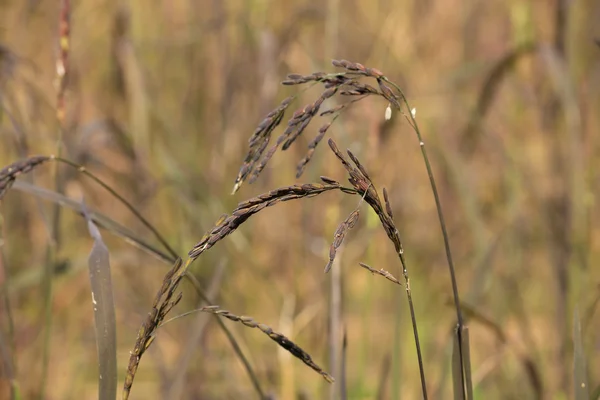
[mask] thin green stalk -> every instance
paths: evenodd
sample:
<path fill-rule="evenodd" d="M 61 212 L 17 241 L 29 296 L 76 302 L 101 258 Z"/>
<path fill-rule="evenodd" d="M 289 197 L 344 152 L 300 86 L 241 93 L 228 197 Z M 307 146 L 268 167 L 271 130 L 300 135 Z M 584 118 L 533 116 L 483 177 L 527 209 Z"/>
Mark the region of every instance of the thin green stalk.
<path fill-rule="evenodd" d="M 428 399 L 426 383 L 424 371 L 424 367 L 417 325 L 416 316 L 415 312 L 412 298 L 412 294 L 410 286 L 410 281 L 407 270 L 406 263 L 403 252 L 402 251 L 398 253 L 402 266 L 403 270 L 403 274 L 405 281 L 405 285 L 411 318 L 411 323 L 413 331 L 417 353 L 419 368 L 420 378 L 422 387 L 423 399 L 426 400 Z"/>
<path fill-rule="evenodd" d="M 117 199 L 140 220 L 141 223 L 152 232 L 157 239 L 171 255 L 175 259 L 177 258 L 177 254 L 175 251 L 167 242 L 153 225 L 141 215 L 141 213 L 130 203 L 109 186 L 93 174 L 86 169 L 87 168 L 72 161 L 57 156 L 53 158 L 54 160 L 65 164 L 76 169 L 81 173 L 89 177 L 101 186 Z"/>
<path fill-rule="evenodd" d="M 385 77 L 383 79 L 397 90 L 409 112 L 403 114 L 413 128 L 418 138 L 422 154 L 425 164 L 436 205 L 437 212 L 442 232 L 447 260 L 452 283 L 453 297 L 456 310 L 457 322 L 457 329 L 459 337 L 459 341 L 461 360 L 461 364 L 464 368 L 465 363 L 463 359 L 462 336 L 464 326 L 464 322 L 460 306 L 460 301 L 456 279 L 455 272 L 447 230 L 439 196 L 433 173 L 422 136 L 415 118 L 406 97 L 400 87 Z M 462 382 L 465 382 L 464 370 L 462 368 Z M 463 395 L 466 396 L 464 386 L 463 388 Z M 407 291 L 409 290 L 407 285 Z"/>

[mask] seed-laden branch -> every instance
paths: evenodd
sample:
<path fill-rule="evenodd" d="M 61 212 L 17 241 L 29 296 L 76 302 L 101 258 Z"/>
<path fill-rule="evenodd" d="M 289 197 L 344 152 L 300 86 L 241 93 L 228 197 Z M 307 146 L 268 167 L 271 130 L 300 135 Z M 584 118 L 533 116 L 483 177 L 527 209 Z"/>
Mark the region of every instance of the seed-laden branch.
<path fill-rule="evenodd" d="M 297 177 L 301 175 L 312 157 L 316 148 L 336 118 L 351 105 L 370 96 L 383 97 L 393 108 L 404 116 L 416 134 L 427 171 L 435 202 L 443 238 L 452 287 L 457 321 L 457 333 L 459 337 L 460 359 L 463 387 L 462 391 L 463 397 L 472 392 L 469 377 L 464 375 L 470 362 L 467 342 L 460 337 L 465 328 L 462 314 L 454 264 L 447 230 L 438 191 L 424 141 L 413 111 L 401 88 L 377 69 L 366 67 L 362 64 L 343 60 L 332 60 L 334 67 L 342 68 L 345 72 L 331 73 L 317 72 L 307 75 L 291 74 L 281 83 L 285 85 L 322 84 L 325 89 L 315 102 L 297 110 L 288 122 L 288 126 L 281 139 L 289 146 L 304 131 L 320 109 L 324 101 L 335 95 L 352 99 L 331 109 L 321 112 L 318 116 L 334 115 L 330 122 L 322 126 L 314 140 L 310 142 L 307 155 L 299 162 L 297 169 Z M 254 181 L 278 148 L 280 141 L 270 149 L 267 155 L 263 154 L 268 144 L 269 137 L 265 137 L 261 147 L 252 146 L 244 164 L 235 182 L 234 191 L 238 190 L 247 175 L 252 172 Z M 275 112 L 279 125 L 286 111 L 294 98 L 284 100 L 285 108 L 279 107 L 268 116 L 259 126 L 268 125 Z M 362 79 L 373 79 L 377 83 L 376 87 L 363 82 Z M 277 127 L 273 125 L 271 132 Z"/>
<path fill-rule="evenodd" d="M 269 326 L 255 321 L 252 317 L 246 316 L 238 316 L 226 310 L 221 309 L 217 304 L 200 308 L 198 311 L 210 313 L 221 316 L 236 322 L 239 322 L 248 327 L 253 328 L 257 328 L 278 344 L 319 374 L 322 375 L 325 380 L 330 383 L 334 383 L 334 378 L 315 364 L 310 355 L 297 345 L 281 333 L 276 332 Z"/>
<path fill-rule="evenodd" d="M 31 171 L 35 168 L 51 159 L 51 157 L 45 156 L 34 156 L 27 159 L 17 161 L 3 168 L 0 172 L 0 201 L 8 191 L 17 177 L 22 174 L 25 174 Z"/>
<path fill-rule="evenodd" d="M 249 150 L 243 162 L 234 184 L 233 192 L 236 192 L 248 177 L 251 184 L 256 180 L 276 151 L 280 148 L 285 151 L 297 140 L 316 116 L 326 116 L 333 115 L 330 121 L 321 126 L 317 135 L 309 144 L 307 154 L 297 165 L 297 178 L 300 177 L 318 145 L 322 140 L 333 122 L 350 106 L 370 95 L 384 96 L 384 93 L 370 85 L 362 83 L 358 79 L 362 77 L 379 77 L 383 76 L 377 69 L 361 68 L 349 72 L 328 74 L 322 72 L 318 72 L 308 75 L 291 74 L 281 83 L 285 85 L 323 84 L 324 90 L 315 101 L 295 111 L 287 123 L 286 129 L 277 139 L 275 144 L 266 151 L 272 133 L 280 123 L 295 97 L 288 97 L 264 118 L 258 126 L 249 141 Z M 342 104 L 320 112 L 324 102 L 336 95 L 351 99 Z"/>
<path fill-rule="evenodd" d="M 166 276 L 149 313 L 139 331 L 135 346 L 131 353 L 123 391 L 123 400 L 127 399 L 131 390 L 132 384 L 142 356 L 154 340 L 158 328 L 163 321 L 166 315 L 179 300 L 182 294 L 174 295 L 183 275 L 192 263 L 201 255 L 238 228 L 253 215 L 276 204 L 292 200 L 314 197 L 323 193 L 336 190 L 348 194 L 358 194 L 356 189 L 345 187 L 334 180 L 326 177 L 322 177 L 323 184 L 315 183 L 289 186 L 276 189 L 245 201 L 240 202 L 231 215 L 222 215 L 215 224 L 189 252 L 187 261 L 183 263 L 179 259 Z M 275 336 L 269 336 L 320 374 L 329 382 L 331 377 L 313 362 L 306 352 L 299 352 L 300 348 L 287 342 L 282 338 L 278 341 Z"/>
<path fill-rule="evenodd" d="M 402 267 L 410 313 L 418 361 L 423 396 L 424 400 L 428 398 L 424 368 L 415 312 L 414 308 L 406 259 L 405 260 L 403 247 L 399 232 L 395 225 L 391 215 L 391 209 L 387 195 L 384 191 L 386 204 L 385 209 L 382 204 L 374 185 L 365 168 L 351 151 L 347 149 L 347 155 L 352 161 L 353 165 L 348 161 L 338 148 L 333 139 L 329 139 L 328 143 L 331 149 L 345 168 L 350 176 L 349 181 L 359 194 L 361 194 L 378 216 L 382 225 L 388 236 L 394 245 Z M 382 271 L 380 274 L 393 281 L 396 279 L 387 272 L 387 276 Z M 376 270 L 369 269 L 373 272 L 378 273 Z"/>

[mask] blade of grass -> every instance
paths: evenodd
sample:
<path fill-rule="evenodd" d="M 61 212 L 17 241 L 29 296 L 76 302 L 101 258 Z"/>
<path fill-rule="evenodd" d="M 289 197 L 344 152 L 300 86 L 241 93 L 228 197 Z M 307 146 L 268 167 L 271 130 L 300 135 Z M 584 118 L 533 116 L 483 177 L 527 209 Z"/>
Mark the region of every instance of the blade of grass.
<path fill-rule="evenodd" d="M 171 264 L 177 258 L 177 254 L 152 224 L 128 201 L 116 191 L 103 181 L 92 173 L 88 171 L 85 167 L 67 159 L 52 155 L 50 156 L 34 156 L 17 161 L 0 170 L 0 198 L 5 195 L 17 176 L 31 172 L 35 168 L 48 161 L 54 161 L 68 166 L 75 169 L 80 173 L 88 177 L 103 188 L 120 202 L 147 228 L 151 231 L 156 238 L 165 248 L 171 255 Z"/>
<path fill-rule="evenodd" d="M 57 157 L 53 159 L 78 170 L 79 172 L 88 177 L 98 184 L 123 204 L 133 215 L 137 217 L 144 226 L 149 229 L 156 238 L 164 247 L 171 256 L 172 262 L 177 258 L 177 254 L 173 248 L 168 243 L 158 231 L 133 205 L 117 192 L 104 182 L 86 169 L 85 167 L 66 159 Z"/>
<path fill-rule="evenodd" d="M 462 365 L 460 347 L 460 338 L 457 327 L 454 331 L 453 339 L 452 360 L 452 370 L 453 392 L 453 400 L 466 400 L 465 393 L 464 383 L 462 375 Z"/>
<path fill-rule="evenodd" d="M 82 202 L 83 213 L 87 222 L 90 235 L 94 240 L 94 244 L 90 253 L 88 263 L 95 323 L 96 340 L 98 355 L 99 374 L 98 391 L 100 400 L 116 400 L 117 382 L 117 362 L 116 355 L 117 351 L 116 336 L 116 320 L 108 249 L 103 241 L 99 230 Z"/>
<path fill-rule="evenodd" d="M 129 243 L 141 249 L 160 260 L 170 264 L 174 262 L 174 258 L 169 255 L 162 252 L 146 242 L 128 229 L 106 216 L 96 211 L 90 213 L 93 222 L 106 229 L 113 234 L 122 238 Z M 81 204 L 59 193 L 22 181 L 16 181 L 13 187 L 15 189 L 35 196 L 39 198 L 59 204 L 72 210 L 83 216 L 83 212 Z"/>
<path fill-rule="evenodd" d="M 462 326 L 462 334 L 460 335 L 461 343 L 461 359 L 463 364 L 467 398 L 470 400 L 474 400 L 473 394 L 472 373 L 471 369 L 470 354 L 470 343 L 469 330 L 467 326 Z"/>

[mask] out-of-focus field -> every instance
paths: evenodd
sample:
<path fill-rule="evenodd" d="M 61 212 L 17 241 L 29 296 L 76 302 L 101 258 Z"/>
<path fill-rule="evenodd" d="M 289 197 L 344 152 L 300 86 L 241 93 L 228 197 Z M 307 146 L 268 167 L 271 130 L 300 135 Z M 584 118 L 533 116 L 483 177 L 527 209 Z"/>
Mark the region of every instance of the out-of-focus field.
<path fill-rule="evenodd" d="M 323 142 L 300 179 L 295 179 L 296 167 L 321 123 L 316 120 L 287 152 L 277 152 L 257 182 L 230 194 L 252 132 L 267 113 L 299 88 L 278 85 L 288 73 L 331 72 L 331 58 L 352 60 L 380 70 L 402 87 L 414 108 L 431 157 L 447 221 L 461 296 L 470 332 L 475 396 L 482 399 L 573 398 L 574 322 L 580 323 L 588 370 L 590 395 L 600 386 L 600 216 L 597 205 L 600 164 L 600 45 L 600 2 L 592 1 L 322 0 L 73 1 L 65 125 L 61 136 L 56 111 L 56 63 L 59 56 L 59 0 L 0 1 L 0 167 L 31 154 L 58 154 L 82 164 L 108 182 L 150 220 L 183 257 L 223 213 L 231 212 L 238 202 L 280 186 L 317 181 L 322 174 L 345 182 L 346 173 Z M 359 260 L 402 276 L 398 259 L 374 213 L 363 204 L 361 219 L 346 239 L 334 268 L 342 274 L 323 274 L 335 228 L 356 207 L 358 198 L 330 192 L 316 198 L 281 204 L 260 213 L 193 263 L 192 272 L 223 308 L 267 324 L 299 344 L 320 365 L 338 379 L 332 389 L 321 377 L 256 330 L 226 320 L 266 391 L 279 399 L 340 398 L 340 355 L 343 330 L 347 330 L 346 373 L 348 399 L 412 399 L 421 396 L 415 348 L 404 289 L 358 267 Z M 12 189 L 0 203 L 1 366 L 0 398 L 8 398 L 13 377 L 23 399 L 91 399 L 97 396 L 97 357 L 87 260 L 92 243 L 84 220 L 66 208 L 61 211 L 57 238 L 51 235 L 54 205 Z M 400 114 L 384 121 L 385 101 L 369 98 L 336 121 L 327 134 L 359 156 L 377 185 L 388 189 L 407 257 L 430 398 L 451 398 L 450 358 L 455 317 L 450 280 L 435 206 L 417 138 Z M 165 325 L 142 360 L 130 397 L 134 399 L 237 399 L 257 397 L 246 373 L 212 315 L 194 314 Z M 120 387 L 137 333 L 169 266 L 103 230 L 110 252 L 117 316 Z M 58 165 L 66 195 L 104 213 L 153 243 L 154 238 L 129 211 L 86 177 Z M 57 165 L 49 164 L 20 179 L 54 190 Z M 200 301 L 189 283 L 183 283 L 184 298 L 170 316 L 196 308 Z M 294 107 L 313 101 L 320 92 L 308 90 Z"/>

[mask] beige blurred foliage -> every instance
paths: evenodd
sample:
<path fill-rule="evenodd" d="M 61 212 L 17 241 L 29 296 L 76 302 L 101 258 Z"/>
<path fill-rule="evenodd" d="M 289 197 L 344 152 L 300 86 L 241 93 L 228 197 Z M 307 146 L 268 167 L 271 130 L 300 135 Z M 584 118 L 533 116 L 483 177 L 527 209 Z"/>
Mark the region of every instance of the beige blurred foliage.
<path fill-rule="evenodd" d="M 320 145 L 301 179 L 295 180 L 296 167 L 321 124 L 315 121 L 287 152 L 277 152 L 257 182 L 229 195 L 253 130 L 267 113 L 299 88 L 278 85 L 288 73 L 332 72 L 331 58 L 352 60 L 380 70 L 402 87 L 416 113 L 432 160 L 449 229 L 462 299 L 469 319 L 475 395 L 486 399 L 570 397 L 573 389 L 573 307 L 579 307 L 592 391 L 599 383 L 598 333 L 600 286 L 600 217 L 596 203 L 600 165 L 600 46 L 600 5 L 597 1 L 353 0 L 210 0 L 72 1 L 64 133 L 57 122 L 56 62 L 59 55 L 59 0 L 0 1 L 0 167 L 28 155 L 60 152 L 106 180 L 146 216 L 181 255 L 185 255 L 222 214 L 232 211 L 238 202 L 277 187 L 316 181 L 321 174 L 345 181 L 345 172 L 324 143 Z M 330 364 L 329 322 L 332 274 L 323 275 L 334 230 L 356 206 L 356 199 L 330 192 L 316 198 L 282 204 L 262 212 L 198 260 L 191 270 L 207 288 L 218 264 L 226 265 L 215 302 L 239 315 L 251 315 L 296 341 L 326 371 L 340 371 Z M 454 319 L 451 288 L 435 206 L 416 137 L 399 113 L 385 121 L 386 102 L 371 98 L 350 109 L 328 132 L 342 148 L 352 148 L 379 187 L 386 186 L 405 245 L 431 398 L 450 398 L 452 392 L 448 369 Z M 401 276 L 394 250 L 372 212 L 363 206 L 359 223 L 347 236 L 334 268 L 341 268 L 341 321 L 348 331 L 347 377 L 349 398 L 410 398 L 420 397 L 418 370 L 404 290 L 359 267 L 359 261 Z M 22 398 L 39 397 L 45 327 L 42 282 L 49 238 L 48 221 L 52 206 L 13 189 L 0 204 L 3 299 L 9 299 L 11 324 L 5 301 L 0 308 L 0 327 Z M 244 370 L 212 317 L 198 314 L 166 324 L 141 363 L 130 398 L 168 398 L 173 392 L 190 399 L 252 398 L 256 395 Z M 65 209 L 61 215 L 57 260 L 68 264 L 52 276 L 52 317 L 46 399 L 96 398 L 97 365 L 86 258 L 92 245 L 84 220 Z M 139 327 L 168 267 L 108 233 L 103 235 L 110 250 L 117 311 L 120 383 Z M 267 392 L 279 398 L 326 398 L 330 390 L 319 376 L 296 359 L 279 354 L 277 346 L 258 332 L 227 321 Z M 154 239 L 125 208 L 87 178 L 61 167 L 65 194 L 80 199 L 149 240 Z M 53 189 L 54 167 L 41 167 L 25 179 Z M 184 284 L 184 297 L 174 314 L 198 307 L 199 300 L 189 285 Z M 292 109 L 315 100 L 315 90 L 302 94 Z M 4 368 L 0 396 L 7 399 L 10 385 Z M 195 320 L 209 318 L 205 328 Z"/>

